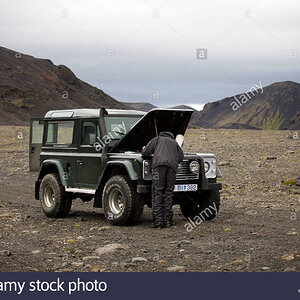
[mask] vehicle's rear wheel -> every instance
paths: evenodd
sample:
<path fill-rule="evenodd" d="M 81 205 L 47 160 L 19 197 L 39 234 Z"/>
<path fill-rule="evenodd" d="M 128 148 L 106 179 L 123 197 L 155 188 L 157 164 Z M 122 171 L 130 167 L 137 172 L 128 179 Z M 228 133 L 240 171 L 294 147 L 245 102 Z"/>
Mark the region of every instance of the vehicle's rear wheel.
<path fill-rule="evenodd" d="M 203 220 L 211 220 L 215 218 L 218 213 L 220 205 L 220 194 L 218 190 L 208 190 L 201 193 L 197 193 L 194 195 L 190 196 L 189 200 L 180 203 L 180 207 L 183 214 L 185 218 L 189 218 L 193 220 L 195 217 L 199 216 Z"/>
<path fill-rule="evenodd" d="M 103 207 L 105 216 L 107 220 L 111 223 L 115 225 L 128 225 L 138 221 L 142 215 L 143 211 L 144 203 L 137 193 L 135 186 L 127 177 L 118 175 L 109 179 L 106 184 L 103 191 Z"/>
<path fill-rule="evenodd" d="M 54 218 L 65 217 L 67 216 L 71 208 L 72 202 L 71 198 L 66 194 L 62 185 L 58 173 L 51 173 L 53 174 L 48 174 L 42 179 L 39 192 L 39 195 L 43 212 L 48 217 Z"/>

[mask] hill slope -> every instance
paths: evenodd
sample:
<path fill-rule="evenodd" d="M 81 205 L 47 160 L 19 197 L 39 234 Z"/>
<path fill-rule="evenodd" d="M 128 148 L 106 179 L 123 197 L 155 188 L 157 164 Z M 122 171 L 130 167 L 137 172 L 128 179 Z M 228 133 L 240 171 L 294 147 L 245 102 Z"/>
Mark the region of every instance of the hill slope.
<path fill-rule="evenodd" d="M 121 102 L 125 105 L 130 107 L 130 108 L 138 110 L 147 112 L 154 108 L 156 108 L 158 107 L 148 102 Z M 197 110 L 189 106 L 185 105 L 176 105 L 178 106 L 170 107 L 172 109 L 188 109 L 192 110 L 197 111 Z"/>
<path fill-rule="evenodd" d="M 234 128 L 257 129 L 300 129 L 300 84 L 295 82 L 288 81 L 282 82 L 274 83 L 266 87 L 258 88 L 249 92 L 220 100 L 215 102 L 206 104 L 203 110 L 194 114 L 194 118 L 192 124 L 198 126 L 206 128 Z"/>
<path fill-rule="evenodd" d="M 103 106 L 107 108 L 128 108 L 123 104 L 106 94 L 101 90 L 86 83 L 77 78 L 71 70 L 62 65 L 56 66 L 50 60 L 35 58 L 29 55 L 19 54 L 14 51 L 0 47 L 0 124 L 13 125 L 19 125 L 27 123 L 31 117 L 42 117 L 48 110 L 55 109 L 82 108 L 95 108 Z"/>
<path fill-rule="evenodd" d="M 197 110 L 189 106 L 185 105 L 178 105 L 170 108 L 175 109 L 186 109 L 193 110 L 195 113 Z"/>
<path fill-rule="evenodd" d="M 121 102 L 125 105 L 131 108 L 132 109 L 138 110 L 141 111 L 147 112 L 154 108 L 156 108 L 157 107 L 152 104 L 148 102 Z"/>

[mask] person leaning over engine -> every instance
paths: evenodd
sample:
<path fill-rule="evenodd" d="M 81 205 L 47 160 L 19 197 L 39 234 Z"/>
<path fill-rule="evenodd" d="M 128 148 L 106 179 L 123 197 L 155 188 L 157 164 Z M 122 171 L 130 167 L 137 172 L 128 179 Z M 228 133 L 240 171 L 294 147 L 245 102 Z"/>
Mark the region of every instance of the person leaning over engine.
<path fill-rule="evenodd" d="M 183 159 L 184 155 L 182 150 L 178 143 L 175 140 L 172 132 L 165 131 L 160 133 L 159 136 L 152 139 L 147 145 L 143 147 L 142 156 L 145 159 L 150 159 L 153 153 L 152 166 L 153 170 L 152 185 L 152 207 L 153 221 L 152 228 L 164 227 L 168 227 L 172 226 L 172 221 L 173 213 L 172 209 L 173 201 L 173 193 L 178 165 Z"/>

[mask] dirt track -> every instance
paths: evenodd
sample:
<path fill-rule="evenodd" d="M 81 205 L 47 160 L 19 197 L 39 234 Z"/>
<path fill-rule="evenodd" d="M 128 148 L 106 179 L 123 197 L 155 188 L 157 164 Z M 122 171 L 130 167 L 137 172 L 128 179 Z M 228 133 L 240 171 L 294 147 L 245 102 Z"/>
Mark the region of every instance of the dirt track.
<path fill-rule="evenodd" d="M 28 172 L 28 130 L 23 127 L 1 127 L 0 128 L 0 200 L 0 271 L 165 271 L 169 270 L 182 271 L 300 271 L 300 186 L 282 185 L 281 180 L 297 178 L 300 174 L 300 132 L 272 131 L 214 130 L 189 130 L 186 135 L 185 151 L 194 152 L 214 152 L 221 163 L 222 181 L 224 185 L 220 214 L 212 221 L 203 223 L 191 232 L 187 232 L 185 226 L 187 222 L 181 214 L 179 207 L 174 207 L 176 226 L 166 229 L 151 229 L 151 210 L 145 207 L 143 218 L 140 223 L 131 227 L 113 227 L 108 225 L 100 209 L 93 209 L 91 203 L 83 203 L 79 200 L 75 200 L 70 216 L 65 219 L 47 219 L 41 211 L 39 202 L 34 199 L 34 183 L 36 174 Z M 109 244 L 122 244 L 124 249 L 95 254 L 94 250 Z"/>

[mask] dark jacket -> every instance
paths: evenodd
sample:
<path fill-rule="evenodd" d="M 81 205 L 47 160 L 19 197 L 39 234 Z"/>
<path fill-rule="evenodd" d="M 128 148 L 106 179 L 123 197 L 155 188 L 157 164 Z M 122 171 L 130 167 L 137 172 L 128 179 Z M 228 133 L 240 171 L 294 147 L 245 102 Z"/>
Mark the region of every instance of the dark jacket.
<path fill-rule="evenodd" d="M 158 137 L 153 138 L 147 145 L 145 149 L 142 152 L 142 156 L 145 160 L 150 158 L 153 153 L 152 167 L 155 168 L 158 166 L 165 166 L 170 167 L 176 171 L 177 171 L 178 165 L 183 159 L 184 157 L 183 151 L 176 141 L 175 141 L 173 133 L 165 131 L 167 132 L 161 132 Z"/>

